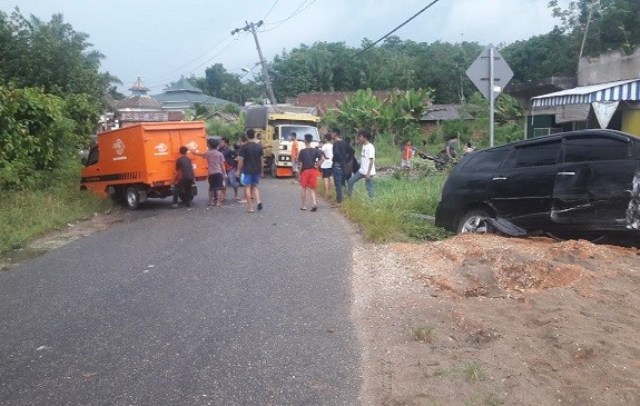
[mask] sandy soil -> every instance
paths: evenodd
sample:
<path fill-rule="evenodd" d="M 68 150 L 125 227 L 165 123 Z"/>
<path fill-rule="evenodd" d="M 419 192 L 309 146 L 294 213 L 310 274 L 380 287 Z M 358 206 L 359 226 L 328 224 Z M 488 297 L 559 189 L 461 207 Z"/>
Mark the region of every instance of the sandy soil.
<path fill-rule="evenodd" d="M 640 404 L 640 252 L 635 249 L 596 245 L 583 241 L 558 242 L 548 239 L 509 239 L 497 236 L 461 235 L 442 242 L 417 244 L 363 245 L 354 252 L 354 316 L 360 328 L 364 351 L 364 372 L 363 403 L 374 405 L 533 405 L 568 404 L 585 405 Z"/>

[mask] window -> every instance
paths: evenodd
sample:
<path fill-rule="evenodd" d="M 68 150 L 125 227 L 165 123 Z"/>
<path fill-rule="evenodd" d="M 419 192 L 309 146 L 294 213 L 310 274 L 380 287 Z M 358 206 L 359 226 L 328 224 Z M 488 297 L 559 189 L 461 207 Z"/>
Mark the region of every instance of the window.
<path fill-rule="evenodd" d="M 92 149 L 91 149 L 87 158 L 85 166 L 89 166 L 98 163 L 99 157 L 99 149 L 100 148 L 96 147 Z"/>
<path fill-rule="evenodd" d="M 543 166 L 556 164 L 559 151 L 560 151 L 560 140 L 555 140 L 551 142 L 547 142 L 525 145 L 515 149 L 505 164 L 505 167 L 513 167 L 518 168 Z"/>
<path fill-rule="evenodd" d="M 485 172 L 492 171 L 498 168 L 508 153 L 510 149 L 500 149 L 496 150 L 480 151 L 472 155 L 462 169 L 465 172 Z"/>
<path fill-rule="evenodd" d="M 586 136 L 572 137 L 565 139 L 565 162 L 605 161 L 612 160 L 625 160 L 630 158 L 630 154 L 629 141 L 622 139 L 597 136 L 592 135 Z"/>

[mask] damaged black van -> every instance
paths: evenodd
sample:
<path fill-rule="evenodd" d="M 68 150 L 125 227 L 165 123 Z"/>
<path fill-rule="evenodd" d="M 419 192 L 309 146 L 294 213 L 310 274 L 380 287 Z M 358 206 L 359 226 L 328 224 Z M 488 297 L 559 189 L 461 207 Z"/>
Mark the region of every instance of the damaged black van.
<path fill-rule="evenodd" d="M 516 142 L 467 154 L 451 172 L 444 185 L 441 199 L 436 212 L 436 225 L 458 233 L 503 231 L 509 234 L 531 234 L 541 232 L 564 237 L 578 237 L 621 232 L 640 235 L 640 139 L 630 134 L 613 130 L 580 130 Z"/>

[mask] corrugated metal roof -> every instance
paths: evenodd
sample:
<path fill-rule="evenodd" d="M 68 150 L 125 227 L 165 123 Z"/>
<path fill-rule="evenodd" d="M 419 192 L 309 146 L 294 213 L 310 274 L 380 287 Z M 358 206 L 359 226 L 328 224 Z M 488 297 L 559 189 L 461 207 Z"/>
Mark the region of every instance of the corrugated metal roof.
<path fill-rule="evenodd" d="M 531 98 L 533 107 L 550 107 L 575 104 L 589 104 L 595 101 L 640 101 L 640 77 L 639 79 L 610 82 L 594 85 L 578 87 L 538 96 Z"/>
<path fill-rule="evenodd" d="M 470 120 L 474 117 L 465 112 L 461 113 L 456 105 L 448 104 L 435 104 L 425 109 L 425 114 L 421 117 L 420 121 L 443 121 L 463 119 L 464 120 Z"/>

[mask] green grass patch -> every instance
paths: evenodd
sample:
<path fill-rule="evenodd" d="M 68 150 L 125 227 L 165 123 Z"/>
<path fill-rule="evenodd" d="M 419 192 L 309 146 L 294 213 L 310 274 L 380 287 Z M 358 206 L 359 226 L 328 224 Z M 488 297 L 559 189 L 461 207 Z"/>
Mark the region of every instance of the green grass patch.
<path fill-rule="evenodd" d="M 43 187 L 16 191 L 4 191 L 0 197 L 0 233 L 3 237 L 0 241 L 0 255 L 12 249 L 22 248 L 31 240 L 47 232 L 61 227 L 73 221 L 90 217 L 93 213 L 105 210 L 112 204 L 90 193 L 79 189 L 81 164 L 75 161 L 70 161 L 46 176 L 46 183 Z"/>
<path fill-rule="evenodd" d="M 384 175 L 375 177 L 375 199 L 369 199 L 366 193 L 365 181 L 361 180 L 355 185 L 353 197 L 346 199 L 342 206 L 344 213 L 349 218 L 360 226 L 365 236 L 372 241 L 381 242 L 427 240 L 440 240 L 448 235 L 445 231 L 433 225 L 433 218 L 440 196 L 441 190 L 445 175 L 441 173 L 422 173 L 409 176 L 394 176 Z"/>

